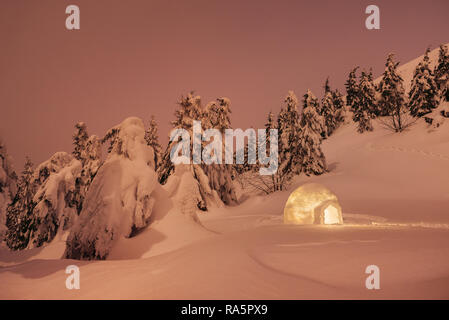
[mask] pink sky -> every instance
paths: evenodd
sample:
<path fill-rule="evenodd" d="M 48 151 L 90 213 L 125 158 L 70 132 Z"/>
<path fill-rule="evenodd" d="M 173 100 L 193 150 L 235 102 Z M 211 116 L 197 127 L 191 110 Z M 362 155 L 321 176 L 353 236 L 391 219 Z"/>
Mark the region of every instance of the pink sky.
<path fill-rule="evenodd" d="M 320 98 L 324 80 L 329 76 L 333 87 L 342 89 L 350 68 L 355 66 L 372 67 L 376 76 L 381 73 L 387 52 L 396 52 L 398 61 L 406 62 L 422 54 L 428 46 L 434 47 L 449 42 L 449 1 L 359 1 L 305 1 L 181 0 L 175 1 L 123 0 L 39 0 L 5 0 L 0 2 L 0 107 L 0 134 L 20 171 L 26 154 L 36 164 L 48 158 L 56 151 L 71 151 L 73 125 L 80 120 L 86 122 L 91 134 L 103 135 L 106 130 L 129 116 L 137 116 L 146 121 L 154 114 L 160 126 L 160 137 L 166 142 L 177 99 L 192 89 L 202 96 L 205 103 L 220 96 L 231 98 L 233 127 L 262 127 L 269 109 L 277 113 L 288 90 L 293 90 L 301 97 L 309 87 Z M 70 4 L 79 5 L 81 12 L 81 31 L 68 31 L 65 27 L 65 7 Z M 365 7 L 374 3 L 381 8 L 381 30 L 365 30 Z"/>

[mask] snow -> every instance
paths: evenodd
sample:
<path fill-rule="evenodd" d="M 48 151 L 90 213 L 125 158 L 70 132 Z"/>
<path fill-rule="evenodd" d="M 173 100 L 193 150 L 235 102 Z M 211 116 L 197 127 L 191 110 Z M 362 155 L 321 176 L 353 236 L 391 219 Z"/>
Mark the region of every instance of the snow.
<path fill-rule="evenodd" d="M 145 193 L 155 200 L 148 225 L 130 238 L 126 237 L 134 214 L 128 210 L 135 205 L 121 205 L 122 198 L 133 203 L 137 200 L 128 193 L 144 179 L 151 180 L 153 172 L 143 159 L 146 152 L 140 150 L 140 123 L 135 119 L 129 122 L 132 128 L 129 132 L 133 140 L 126 143 L 125 151 L 110 155 L 98 173 L 88 194 L 88 206 L 103 205 L 101 225 L 106 221 L 110 227 L 127 227 L 109 248 L 108 261 L 85 261 L 62 259 L 64 237 L 60 234 L 49 246 L 12 253 L 0 247 L 0 299 L 19 299 L 312 299 L 449 299 L 449 121 L 436 128 L 430 127 L 422 121 L 401 133 L 394 133 L 382 128 L 378 122 L 373 121 L 374 131 L 358 134 L 354 123 L 341 126 L 322 146 L 330 172 L 319 176 L 297 176 L 288 190 L 264 196 L 244 193 L 240 198 L 248 200 L 237 206 L 212 208 L 205 214 L 194 213 L 192 204 L 183 208 L 181 204 L 198 196 L 190 167 L 176 170 L 165 186 L 148 184 Z M 284 225 L 283 210 L 290 193 L 305 183 L 320 183 L 335 193 L 343 211 L 343 225 Z M 366 290 L 365 285 L 365 267 L 375 264 L 380 268 L 380 290 Z M 74 264 L 80 267 L 81 290 L 67 290 L 65 267 Z M 84 221 L 79 228 L 89 231 L 96 222 L 90 220 L 88 211 L 82 212 L 79 221 Z M 94 193 L 105 201 L 95 203 Z M 119 215 L 108 216 L 118 208 Z M 122 154 L 132 155 L 132 161 Z"/>
<path fill-rule="evenodd" d="M 92 183 L 87 194 L 82 211 L 69 236 L 66 256 L 87 259 L 98 258 L 103 259 L 107 257 L 115 241 L 123 237 L 130 237 L 132 233 L 148 225 L 155 202 L 152 193 L 157 183 L 157 178 L 154 169 L 154 155 L 152 149 L 146 145 L 144 138 L 145 132 L 142 120 L 135 118 L 129 118 L 109 131 L 115 133 L 111 151 L 106 160 L 99 170 Z"/>
<path fill-rule="evenodd" d="M 449 130 L 444 127 L 432 131 L 424 124 L 418 124 L 411 130 L 397 134 L 381 129 L 375 122 L 375 131 L 357 135 L 355 125 L 346 125 L 338 129 L 333 136 L 324 142 L 323 148 L 332 172 L 316 177 L 299 176 L 289 191 L 275 193 L 268 196 L 253 196 L 239 206 L 218 208 L 199 216 L 200 225 L 187 215 L 182 214 L 174 204 L 178 200 L 169 198 L 171 192 L 164 187 L 156 187 L 154 191 L 156 202 L 151 225 L 133 238 L 121 238 L 112 249 L 108 261 L 88 262 L 59 259 L 61 255 L 60 240 L 56 240 L 48 247 L 12 254 L 0 250 L 0 279 L 2 286 L 0 298 L 89 299 L 95 298 L 206 299 L 232 299 L 369 298 L 444 298 L 449 298 L 449 169 Z M 306 182 L 315 182 L 325 185 L 335 192 L 343 209 L 344 225 L 335 226 L 315 225 L 303 226 L 282 224 L 282 210 L 288 197 L 294 189 Z M 381 291 L 367 290 L 364 286 L 366 265 L 377 264 L 381 272 Z M 81 290 L 65 290 L 65 267 L 71 264 L 79 265 L 81 272 Z"/>
<path fill-rule="evenodd" d="M 406 93 L 408 93 L 410 89 L 411 83 L 416 66 L 424 59 L 424 54 L 406 63 L 402 64 L 398 66 L 398 72 L 403 79 L 404 87 Z M 430 67 L 432 71 L 438 61 L 439 47 L 429 51 Z M 377 85 L 382 77 L 382 75 L 374 81 Z M 446 46 L 449 46 L 449 43 L 447 43 Z"/>
<path fill-rule="evenodd" d="M 34 196 L 33 200 L 36 204 L 33 211 L 33 223 L 37 228 L 30 233 L 29 247 L 41 246 L 45 242 L 50 242 L 59 230 L 67 228 L 73 222 L 76 217 L 76 208 L 70 206 L 67 202 L 67 194 L 75 191 L 75 181 L 81 171 L 81 163 L 65 152 L 57 152 L 48 160 L 40 164 L 34 172 L 34 179 L 39 180 L 39 188 Z"/>
<path fill-rule="evenodd" d="M 6 211 L 9 204 L 14 196 L 16 189 L 16 182 L 13 178 L 14 174 L 14 169 L 12 165 L 11 166 L 12 161 L 11 157 L 7 153 L 6 147 L 0 138 L 0 244 L 3 238 L 6 231 Z"/>

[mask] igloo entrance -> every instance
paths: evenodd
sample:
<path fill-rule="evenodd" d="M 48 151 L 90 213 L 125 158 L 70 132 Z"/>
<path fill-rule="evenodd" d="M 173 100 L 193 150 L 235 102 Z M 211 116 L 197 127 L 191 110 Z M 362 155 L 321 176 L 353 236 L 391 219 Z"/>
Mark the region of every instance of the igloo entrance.
<path fill-rule="evenodd" d="M 324 224 L 340 224 L 339 215 L 338 209 L 331 205 L 329 205 L 324 211 Z"/>
<path fill-rule="evenodd" d="M 309 183 L 301 186 L 291 193 L 284 208 L 284 223 L 289 224 L 342 224 L 343 222 L 341 207 L 335 194 L 322 185 L 314 183 Z"/>

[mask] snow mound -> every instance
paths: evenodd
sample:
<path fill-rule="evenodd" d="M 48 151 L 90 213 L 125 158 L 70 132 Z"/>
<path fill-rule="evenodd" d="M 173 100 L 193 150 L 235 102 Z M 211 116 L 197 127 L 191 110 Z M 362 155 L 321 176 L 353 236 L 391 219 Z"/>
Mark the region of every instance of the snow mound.
<path fill-rule="evenodd" d="M 145 132 L 142 120 L 133 117 L 125 120 L 120 125 L 113 127 L 106 136 L 111 139 L 110 153 L 95 177 L 87 193 L 82 211 L 67 240 L 66 257 L 76 259 L 106 259 L 115 241 L 123 237 L 131 237 L 134 233 L 148 225 L 152 214 L 155 201 L 153 193 L 158 180 L 154 171 L 154 156 L 152 148 L 146 145 L 144 138 Z"/>

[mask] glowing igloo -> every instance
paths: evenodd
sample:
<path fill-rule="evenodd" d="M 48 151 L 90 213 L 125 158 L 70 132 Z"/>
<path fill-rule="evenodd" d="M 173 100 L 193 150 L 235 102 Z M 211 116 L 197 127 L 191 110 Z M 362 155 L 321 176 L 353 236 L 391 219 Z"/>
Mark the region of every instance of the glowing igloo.
<path fill-rule="evenodd" d="M 291 193 L 284 208 L 284 223 L 289 224 L 341 224 L 343 223 L 341 206 L 339 204 L 336 195 L 327 188 L 322 185 L 315 183 L 309 183 L 301 186 Z"/>

